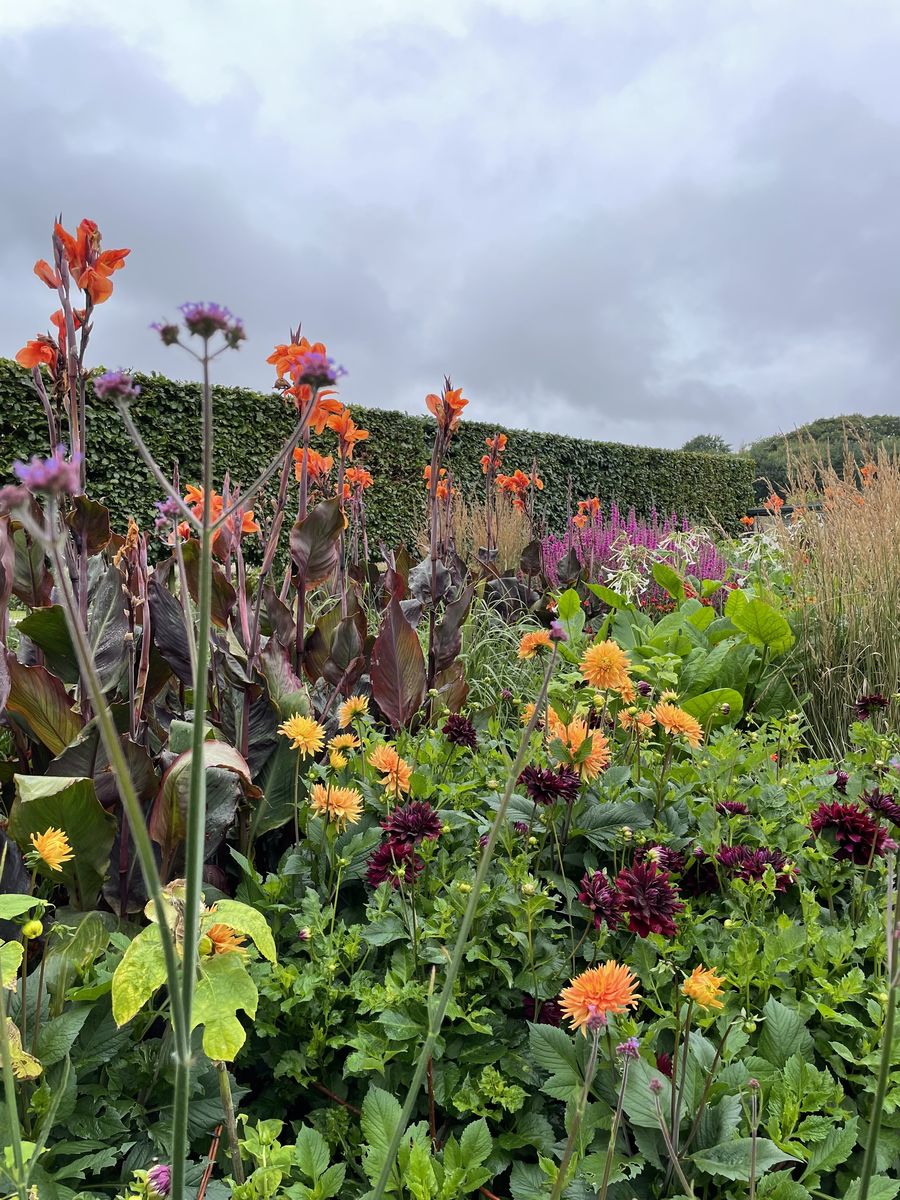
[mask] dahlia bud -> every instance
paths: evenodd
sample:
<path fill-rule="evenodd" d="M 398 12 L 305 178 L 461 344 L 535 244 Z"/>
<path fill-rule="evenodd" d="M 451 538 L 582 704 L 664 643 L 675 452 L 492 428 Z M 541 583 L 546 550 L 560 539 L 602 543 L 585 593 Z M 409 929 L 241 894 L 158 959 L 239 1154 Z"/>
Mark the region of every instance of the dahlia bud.
<path fill-rule="evenodd" d="M 728 716 L 731 710 L 729 702 L 723 702 L 720 707 L 720 711 L 723 716 Z"/>
<path fill-rule="evenodd" d="M 41 921 L 37 919 L 31 919 L 23 924 L 22 929 L 22 935 L 27 940 L 33 940 L 40 937 L 43 932 L 43 925 Z"/>
<path fill-rule="evenodd" d="M 311 936 L 311 931 L 309 927 L 303 927 L 298 930 L 298 940 L 305 942 L 310 940 Z"/>
<path fill-rule="evenodd" d="M 213 951 L 213 944 L 211 939 L 207 936 L 202 936 L 198 943 L 198 953 L 202 958 L 207 956 Z"/>
<path fill-rule="evenodd" d="M 643 697 L 647 697 L 651 693 L 652 689 L 650 683 L 644 680 L 639 680 L 636 685 L 638 693 Z"/>
<path fill-rule="evenodd" d="M 652 1094 L 659 1095 L 662 1090 L 662 1082 L 657 1078 L 652 1078 L 649 1083 L 648 1086 Z"/>

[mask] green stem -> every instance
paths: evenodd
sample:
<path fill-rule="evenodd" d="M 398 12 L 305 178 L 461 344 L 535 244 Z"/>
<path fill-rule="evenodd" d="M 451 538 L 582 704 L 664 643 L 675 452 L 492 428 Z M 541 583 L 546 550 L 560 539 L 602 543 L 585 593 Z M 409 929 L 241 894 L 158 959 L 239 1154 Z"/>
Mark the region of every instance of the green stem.
<path fill-rule="evenodd" d="M 209 351 L 206 342 L 203 355 L 202 416 L 202 472 L 203 504 L 198 571 L 198 598 L 197 665 L 193 683 L 193 717 L 185 857 L 185 882 L 182 984 L 181 1002 L 186 1036 L 176 1053 L 173 1118 L 173 1185 L 171 1193 L 173 1200 L 181 1200 L 184 1183 L 183 1174 L 188 1145 L 188 1120 L 191 1064 L 190 1035 L 194 994 L 199 963 L 198 947 L 204 861 L 206 813 L 206 776 L 204 751 L 211 621 L 212 552 L 213 410 L 209 371 Z"/>
<path fill-rule="evenodd" d="M 609 1142 L 602 1180 L 598 1200 L 606 1200 L 612 1164 L 614 1159 L 618 1130 L 623 1109 L 624 1097 L 628 1074 L 629 1060 L 625 1058 L 617 1103 L 612 1122 Z"/>
<path fill-rule="evenodd" d="M 870 1180 L 874 1171 L 877 1146 L 891 1065 L 896 1006 L 896 988 L 892 982 L 889 988 L 882 1035 L 882 1050 L 875 1095 L 873 1100 L 869 1130 L 860 1178 L 858 1200 L 868 1200 Z"/>
<path fill-rule="evenodd" d="M 165 903 L 152 843 L 112 714 L 105 701 L 102 688 L 84 632 L 77 618 L 77 607 L 57 537 L 55 505 L 48 501 L 48 547 L 67 624 L 80 669 L 92 700 L 100 736 L 117 784 L 148 893 L 158 915 L 165 913 Z M 179 968 L 173 939 L 165 920 L 157 922 L 165 961 L 173 1030 L 176 1043 L 176 1059 L 190 1060 L 190 1035 L 181 1000 Z M 186 1156 L 186 1109 L 183 1136 L 179 1142 L 177 1126 L 173 1116 L 171 1200 L 182 1200 L 184 1184 L 184 1160 Z"/>
<path fill-rule="evenodd" d="M 551 1200 L 559 1200 L 567 1180 L 568 1169 L 574 1152 L 576 1139 L 586 1111 L 591 1086 L 596 1069 L 598 1055 L 600 1027 L 593 1031 L 593 1041 L 590 1057 L 586 1068 L 583 1086 L 578 1101 L 572 1124 L 551 1194 Z M 611 1139 L 615 1139 L 615 1129 Z"/>
<path fill-rule="evenodd" d="M 225 1117 L 224 1123 L 227 1133 L 235 1183 L 239 1185 L 244 1183 L 244 1174 L 240 1151 L 232 1092 L 226 1063 L 222 1061 L 216 1061 L 220 1093 Z"/>
<path fill-rule="evenodd" d="M 516 757 L 513 764 L 478 867 L 454 947 L 441 993 L 434 1012 L 429 1018 L 429 1027 L 401 1113 L 386 1151 L 381 1172 L 370 1200 L 381 1200 L 393 1170 L 399 1147 L 407 1128 L 424 1079 L 428 1061 L 432 1056 L 451 997 L 466 948 L 495 846 L 515 785 L 520 773 L 545 700 L 556 657 L 555 643 L 532 716 L 523 732 Z"/>

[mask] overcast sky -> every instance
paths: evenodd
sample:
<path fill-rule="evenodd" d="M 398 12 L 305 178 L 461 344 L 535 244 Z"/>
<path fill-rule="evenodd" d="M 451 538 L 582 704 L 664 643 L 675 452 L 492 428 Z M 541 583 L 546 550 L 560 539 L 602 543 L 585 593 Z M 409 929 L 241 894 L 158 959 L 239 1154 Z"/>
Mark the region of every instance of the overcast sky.
<path fill-rule="evenodd" d="M 0 0 L 0 218 L 0 354 L 12 354 L 47 323 L 52 296 L 30 273 L 35 258 L 49 254 L 51 217 L 60 208 L 71 227 L 84 215 L 98 220 L 107 246 L 133 248 L 111 300 L 97 314 L 93 361 L 185 376 L 190 364 L 146 329 L 186 299 L 216 299 L 244 319 L 249 337 L 240 352 L 222 358 L 219 379 L 267 389 L 273 378 L 264 358 L 297 320 L 346 367 L 345 400 L 416 412 L 447 371 L 470 399 L 469 415 L 486 421 L 654 445 L 678 445 L 697 432 L 717 432 L 736 444 L 825 414 L 897 412 L 900 346 L 900 5 L 894 0 L 448 0 L 151 0 Z"/>

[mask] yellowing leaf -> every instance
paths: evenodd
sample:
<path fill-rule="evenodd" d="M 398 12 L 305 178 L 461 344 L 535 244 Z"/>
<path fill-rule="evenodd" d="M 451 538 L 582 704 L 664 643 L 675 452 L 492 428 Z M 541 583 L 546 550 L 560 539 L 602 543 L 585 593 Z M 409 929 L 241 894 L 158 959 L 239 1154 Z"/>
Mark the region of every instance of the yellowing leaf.
<path fill-rule="evenodd" d="M 260 953 L 271 962 L 276 962 L 276 950 L 273 937 L 265 918 L 256 910 L 250 906 L 231 899 L 222 899 L 217 902 L 211 911 L 201 917 L 201 932 L 206 933 L 214 924 L 225 924 L 237 932 L 248 936 L 252 939 Z"/>
<path fill-rule="evenodd" d="M 245 1032 L 235 1014 L 242 1009 L 252 1018 L 256 1014 L 258 991 L 244 964 L 243 956 L 237 953 L 224 953 L 202 960 L 193 1005 L 192 1028 L 203 1025 L 203 1050 L 211 1059 L 233 1061 L 245 1040 Z"/>
<path fill-rule="evenodd" d="M 166 980 L 166 968 L 160 929 L 154 924 L 141 931 L 134 939 L 126 951 L 113 976 L 112 985 L 112 1010 L 115 1021 L 120 1027 L 129 1021 Z"/>
<path fill-rule="evenodd" d="M 13 1021 L 7 1017 L 6 1022 L 7 1036 L 12 1064 L 13 1075 L 18 1079 L 29 1080 L 37 1078 L 42 1072 L 42 1066 L 39 1060 L 23 1049 L 19 1030 Z"/>

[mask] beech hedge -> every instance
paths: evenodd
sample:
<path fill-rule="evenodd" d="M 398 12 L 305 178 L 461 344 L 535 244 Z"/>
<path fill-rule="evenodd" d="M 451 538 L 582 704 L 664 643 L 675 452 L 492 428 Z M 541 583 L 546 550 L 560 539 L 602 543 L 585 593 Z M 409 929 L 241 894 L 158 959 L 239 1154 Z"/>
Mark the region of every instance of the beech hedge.
<path fill-rule="evenodd" d="M 597 495 L 606 508 L 614 501 L 623 512 L 633 507 L 640 516 L 656 511 L 715 522 L 732 531 L 753 500 L 754 460 L 743 456 L 653 449 L 529 431 L 503 430 L 509 436 L 504 468 L 529 470 L 533 459 L 545 484 L 538 507 L 548 531 L 564 527 L 570 478 L 573 500 Z M 425 491 L 421 471 L 430 458 L 434 424 L 430 418 L 350 405 L 354 420 L 370 431 L 370 439 L 357 448 L 356 460 L 370 470 L 376 482 L 367 496 L 367 518 L 371 545 L 412 543 L 425 519 Z M 291 430 L 291 415 L 279 393 L 262 394 L 238 387 L 215 387 L 215 466 L 219 482 L 226 470 L 235 484 L 246 484 L 258 474 Z M 89 493 L 110 508 L 116 526 L 121 529 L 131 514 L 145 527 L 152 522 L 159 494 L 113 409 L 95 401 L 87 410 Z M 196 481 L 200 469 L 199 386 L 154 375 L 136 375 L 142 391 L 133 408 L 134 417 L 157 461 L 168 471 L 177 459 L 183 484 Z M 10 360 L 0 359 L 0 474 L 10 482 L 12 461 L 47 452 L 47 426 L 29 374 Z M 475 500 L 484 494 L 480 461 L 485 439 L 502 427 L 471 421 L 462 422 L 451 449 L 450 464 L 460 493 Z M 333 448 L 328 433 L 313 444 L 326 453 Z"/>

